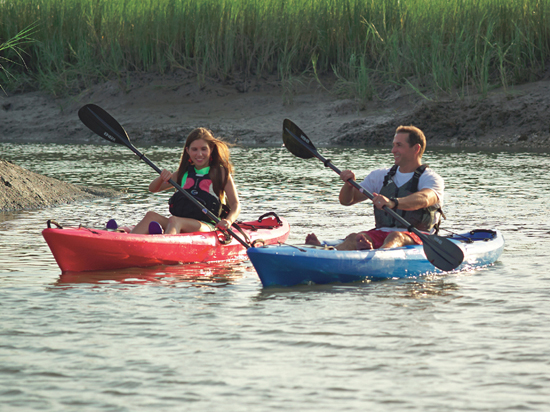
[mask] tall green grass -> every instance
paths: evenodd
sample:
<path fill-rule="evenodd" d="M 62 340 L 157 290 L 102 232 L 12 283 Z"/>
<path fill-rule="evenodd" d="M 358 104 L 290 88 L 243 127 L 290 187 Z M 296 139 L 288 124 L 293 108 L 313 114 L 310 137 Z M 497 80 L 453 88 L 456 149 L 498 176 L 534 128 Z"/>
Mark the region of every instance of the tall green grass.
<path fill-rule="evenodd" d="M 211 78 L 226 80 L 234 76 L 250 77 L 276 74 L 282 82 L 299 76 L 336 74 L 338 89 L 362 98 L 371 98 L 388 84 L 407 85 L 424 92 L 465 95 L 474 92 L 486 93 L 491 87 L 505 86 L 538 79 L 550 64 L 550 0 L 57 0 L 0 0 L 0 39 L 9 39 L 26 27 L 36 24 L 35 42 L 25 47 L 26 68 L 19 66 L 10 67 L 19 75 L 8 83 L 11 88 L 38 87 L 57 93 L 81 89 L 91 82 L 135 71 L 167 72 L 179 68 L 195 72 L 200 79 Z"/>
<path fill-rule="evenodd" d="M 13 37 L 0 42 L 0 73 L 4 75 L 5 78 L 15 78 L 6 67 L 6 65 L 12 66 L 15 65 L 24 64 L 24 60 L 22 56 L 23 53 L 22 46 L 28 43 L 32 42 L 33 26 L 28 26 L 15 34 Z M 13 55 L 19 58 L 15 61 L 2 55 L 7 54 L 8 50 Z M 1 82 L 0 87 L 5 92 Z"/>

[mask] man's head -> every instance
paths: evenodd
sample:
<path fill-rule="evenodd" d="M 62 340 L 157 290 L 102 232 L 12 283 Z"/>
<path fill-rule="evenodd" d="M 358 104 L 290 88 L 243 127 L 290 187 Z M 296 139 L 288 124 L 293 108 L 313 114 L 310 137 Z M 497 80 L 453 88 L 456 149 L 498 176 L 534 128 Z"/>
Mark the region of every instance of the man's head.
<path fill-rule="evenodd" d="M 424 133 L 420 129 L 416 127 L 411 125 L 412 126 L 399 126 L 396 130 L 396 134 L 408 134 L 408 143 L 411 148 L 417 144 L 421 145 L 420 146 L 419 158 L 421 158 L 425 150 L 426 146 L 426 139 Z"/>
<path fill-rule="evenodd" d="M 401 171 L 405 173 L 412 171 L 421 165 L 421 159 L 426 146 L 426 140 L 422 131 L 414 126 L 399 126 L 396 131 L 393 141 L 393 146 L 391 151 L 394 156 L 395 164 L 399 166 Z"/>

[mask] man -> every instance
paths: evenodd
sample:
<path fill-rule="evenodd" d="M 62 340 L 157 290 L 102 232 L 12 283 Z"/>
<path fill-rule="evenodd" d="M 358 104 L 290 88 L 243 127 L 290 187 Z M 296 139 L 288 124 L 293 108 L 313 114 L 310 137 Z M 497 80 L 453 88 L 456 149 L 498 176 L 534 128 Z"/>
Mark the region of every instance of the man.
<path fill-rule="evenodd" d="M 396 131 L 391 152 L 394 157 L 394 167 L 374 170 L 363 181 L 360 185 L 374 195 L 373 200 L 376 228 L 369 231 L 349 234 L 343 242 L 335 247 L 339 250 L 354 250 L 390 248 L 423 243 L 416 234 L 408 231 L 388 213 L 383 210 L 383 206 L 388 206 L 419 230 L 432 233 L 437 231 L 442 213 L 441 208 L 444 192 L 444 182 L 440 176 L 421 162 L 426 146 L 426 138 L 421 130 L 413 126 L 399 126 Z M 349 206 L 365 200 L 369 198 L 352 186 L 347 180 L 355 180 L 355 174 L 348 169 L 341 173 L 340 177 L 345 183 L 339 194 L 339 200 L 342 205 Z M 321 245 L 315 234 L 311 234 L 306 237 L 306 244 Z"/>

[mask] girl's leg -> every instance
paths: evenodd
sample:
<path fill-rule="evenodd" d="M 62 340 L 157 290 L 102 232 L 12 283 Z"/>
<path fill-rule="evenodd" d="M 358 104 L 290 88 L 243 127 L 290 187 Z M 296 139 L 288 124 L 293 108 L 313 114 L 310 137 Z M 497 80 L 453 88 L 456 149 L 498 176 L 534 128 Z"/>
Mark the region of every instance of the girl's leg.
<path fill-rule="evenodd" d="M 165 228 L 165 234 L 191 233 L 194 232 L 208 232 L 213 231 L 211 227 L 203 222 L 194 219 L 172 216 L 167 219 L 167 224 Z"/>
<path fill-rule="evenodd" d="M 167 218 L 155 212 L 149 211 L 139 223 L 132 229 L 131 233 L 136 234 L 147 234 L 149 233 L 148 229 L 149 225 L 152 221 L 156 221 L 164 228 L 166 228 L 168 222 Z"/>

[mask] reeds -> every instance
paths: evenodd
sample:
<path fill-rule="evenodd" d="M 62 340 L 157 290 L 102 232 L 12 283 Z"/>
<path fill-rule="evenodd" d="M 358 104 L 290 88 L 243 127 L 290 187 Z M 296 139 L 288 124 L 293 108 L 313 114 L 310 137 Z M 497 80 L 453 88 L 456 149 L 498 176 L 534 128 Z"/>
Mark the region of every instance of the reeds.
<path fill-rule="evenodd" d="M 22 48 L 24 45 L 33 41 L 31 37 L 33 33 L 34 27 L 31 25 L 18 32 L 12 37 L 0 43 L 0 73 L 7 79 L 15 77 L 5 66 L 16 66 L 22 64 L 24 65 L 24 60 L 22 55 L 24 52 Z M 15 56 L 19 59 L 14 60 L 4 56 L 4 54 L 10 54 Z M 1 82 L 0 83 L 0 88 L 5 91 Z"/>
<path fill-rule="evenodd" d="M 152 71 L 165 72 L 178 68 L 194 71 L 200 78 L 210 77 L 225 80 L 237 75 L 249 77 L 276 74 L 282 80 L 309 74 L 336 73 L 341 89 L 361 98 L 372 98 L 382 86 L 390 84 L 407 85 L 426 92 L 464 95 L 473 92 L 487 92 L 491 87 L 504 86 L 535 80 L 546 70 L 550 61 L 550 0 L 129 0 L 0 0 L 0 39 L 10 39 L 27 26 L 36 24 L 35 42 L 25 47 L 27 71 L 19 67 L 10 68 L 20 74 L 19 81 L 57 92 L 82 88 L 88 82 L 132 71 Z M 19 87 L 12 79 L 12 87 Z"/>

